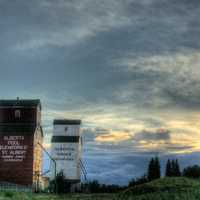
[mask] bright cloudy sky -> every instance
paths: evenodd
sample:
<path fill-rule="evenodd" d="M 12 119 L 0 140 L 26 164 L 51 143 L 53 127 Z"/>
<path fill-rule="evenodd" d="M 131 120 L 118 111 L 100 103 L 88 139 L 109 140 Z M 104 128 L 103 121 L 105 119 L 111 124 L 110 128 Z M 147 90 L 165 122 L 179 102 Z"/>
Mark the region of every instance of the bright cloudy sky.
<path fill-rule="evenodd" d="M 132 177 L 136 177 L 145 173 L 147 162 L 151 156 L 159 154 L 163 165 L 167 157 L 178 157 L 182 167 L 191 164 L 200 164 L 200 24 L 200 0 L 56 0 L 16 0 L 12 1 L 0 0 L 0 98 L 4 99 L 17 97 L 26 98 L 40 98 L 43 106 L 43 126 L 45 134 L 45 145 L 49 147 L 52 130 L 52 119 L 57 118 L 80 118 L 82 122 L 82 130 L 84 141 L 83 159 L 87 170 L 89 179 L 97 179 L 102 182 L 126 184 Z"/>

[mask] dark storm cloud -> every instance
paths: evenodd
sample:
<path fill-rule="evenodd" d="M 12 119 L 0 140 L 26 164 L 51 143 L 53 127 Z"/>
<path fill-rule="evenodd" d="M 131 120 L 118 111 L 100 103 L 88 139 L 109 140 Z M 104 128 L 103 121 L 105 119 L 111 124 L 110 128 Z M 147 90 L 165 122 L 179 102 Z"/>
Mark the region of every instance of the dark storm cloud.
<path fill-rule="evenodd" d="M 47 99 L 57 98 L 54 93 L 55 89 L 59 98 L 62 96 L 63 102 L 67 102 L 63 107 L 75 107 L 78 103 L 86 104 L 88 101 L 95 104 L 102 102 L 116 104 L 127 102 L 131 104 L 152 105 L 156 104 L 160 99 L 162 88 L 160 93 L 155 93 L 153 89 L 159 86 L 166 75 L 165 71 L 158 73 L 151 71 L 142 72 L 140 69 L 136 70 L 132 73 L 126 73 L 120 69 L 116 69 L 114 64 L 110 61 L 117 58 L 121 58 L 128 54 L 134 58 L 164 53 L 169 51 L 172 52 L 182 51 L 184 49 L 199 49 L 198 42 L 195 42 L 199 32 L 198 26 L 199 22 L 197 19 L 199 7 L 199 3 L 195 1 L 191 3 L 184 1 L 133 1 L 61 1 L 57 4 L 52 1 L 27 1 L 13 2 L 1 1 L 1 22 L 2 26 L 1 31 L 2 35 L 1 40 L 1 65 L 7 76 L 1 77 L 4 82 L 10 82 L 7 86 L 23 90 L 22 94 L 29 95 L 26 91 L 29 87 L 33 88 L 34 93 L 44 94 Z M 132 91 L 134 94 L 126 93 L 120 97 L 120 93 L 125 91 Z M 27 83 L 25 86 L 21 84 L 20 79 L 23 78 Z M 76 100 L 74 104 L 69 102 L 74 102 L 74 96 Z M 194 12 L 189 12 L 192 7 Z M 30 77 L 38 77 L 35 79 Z"/>
<path fill-rule="evenodd" d="M 175 88 L 177 87 L 171 88 L 166 88 L 163 90 L 166 95 L 167 98 L 169 98 L 169 101 L 174 102 L 172 103 L 177 104 L 181 106 L 186 108 L 190 108 L 199 109 L 200 107 L 200 92 L 199 87 L 200 89 L 200 83 L 199 81 L 191 80 L 188 84 L 186 89 L 180 90 L 180 88 Z M 184 85 L 184 81 L 185 81 L 183 78 L 182 82 L 183 80 L 182 84 Z"/>

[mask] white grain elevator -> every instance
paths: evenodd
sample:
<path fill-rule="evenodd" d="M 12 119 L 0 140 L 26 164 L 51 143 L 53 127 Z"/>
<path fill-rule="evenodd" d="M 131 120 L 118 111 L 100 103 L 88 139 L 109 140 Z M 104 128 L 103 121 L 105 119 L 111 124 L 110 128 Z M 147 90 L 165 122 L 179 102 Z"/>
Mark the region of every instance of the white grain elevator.
<path fill-rule="evenodd" d="M 80 161 L 81 157 L 82 139 L 81 140 L 80 130 L 81 120 L 61 119 L 56 119 L 53 123 L 53 134 L 51 142 L 52 142 L 51 147 L 51 155 L 54 159 L 56 162 L 56 172 L 57 174 L 62 171 L 65 177 L 66 181 L 67 182 L 72 186 L 70 187 L 75 187 L 80 184 L 81 174 Z M 51 162 L 51 179 L 52 181 L 55 177 L 55 167 L 54 163 Z"/>

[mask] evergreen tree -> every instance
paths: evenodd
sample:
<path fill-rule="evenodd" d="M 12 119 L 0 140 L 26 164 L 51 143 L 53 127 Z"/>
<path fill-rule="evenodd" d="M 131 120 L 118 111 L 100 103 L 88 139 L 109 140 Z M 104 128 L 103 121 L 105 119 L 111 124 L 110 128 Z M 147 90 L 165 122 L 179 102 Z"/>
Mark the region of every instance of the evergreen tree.
<path fill-rule="evenodd" d="M 148 176 L 147 176 L 149 181 L 160 178 L 161 175 L 160 170 L 160 163 L 158 157 L 154 157 L 156 158 L 152 158 L 149 163 L 148 168 Z"/>
<path fill-rule="evenodd" d="M 171 168 L 171 162 L 168 158 L 166 166 L 165 176 L 170 177 L 171 175 L 172 166 Z"/>
<path fill-rule="evenodd" d="M 181 173 L 178 161 L 178 159 L 176 159 L 175 164 L 175 176 L 181 176 Z"/>
<path fill-rule="evenodd" d="M 160 162 L 158 157 L 155 157 L 155 167 L 154 165 L 155 173 L 155 179 L 156 179 L 160 178 L 161 174 L 160 169 Z"/>
<path fill-rule="evenodd" d="M 170 160 L 168 159 L 166 166 L 166 171 L 165 175 L 168 177 L 176 177 L 181 176 L 181 173 L 178 161 L 176 158 L 176 160 L 172 159 L 174 160 Z"/>
<path fill-rule="evenodd" d="M 154 179 L 154 165 L 155 161 L 154 163 L 154 158 L 151 158 L 151 159 L 148 166 L 148 180 L 150 181 Z"/>
<path fill-rule="evenodd" d="M 172 169 L 171 174 L 171 176 L 176 177 L 177 176 L 176 171 L 177 166 L 176 165 L 176 161 L 173 159 L 171 162 Z"/>

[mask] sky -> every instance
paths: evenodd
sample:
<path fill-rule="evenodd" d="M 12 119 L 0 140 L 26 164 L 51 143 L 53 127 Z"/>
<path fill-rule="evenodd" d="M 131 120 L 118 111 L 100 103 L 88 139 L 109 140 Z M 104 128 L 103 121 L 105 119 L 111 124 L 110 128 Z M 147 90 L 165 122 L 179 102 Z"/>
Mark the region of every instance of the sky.
<path fill-rule="evenodd" d="M 0 99 L 25 98 L 39 98 L 42 103 L 42 122 L 45 135 L 44 144 L 50 150 L 50 141 L 53 127 L 52 123 L 54 118 L 73 118 L 82 120 L 82 134 L 84 139 L 83 160 L 90 180 L 97 179 L 103 183 L 125 185 L 131 178 L 141 176 L 146 172 L 147 164 L 151 156 L 159 155 L 163 170 L 167 158 L 178 158 L 182 168 L 188 165 L 200 164 L 200 44 L 199 40 L 200 32 L 200 23 L 199 19 L 200 7 L 200 0 L 74 0 L 12 0 L 14 1 L 0 0 Z M 48 167 L 47 160 L 44 167 Z"/>

